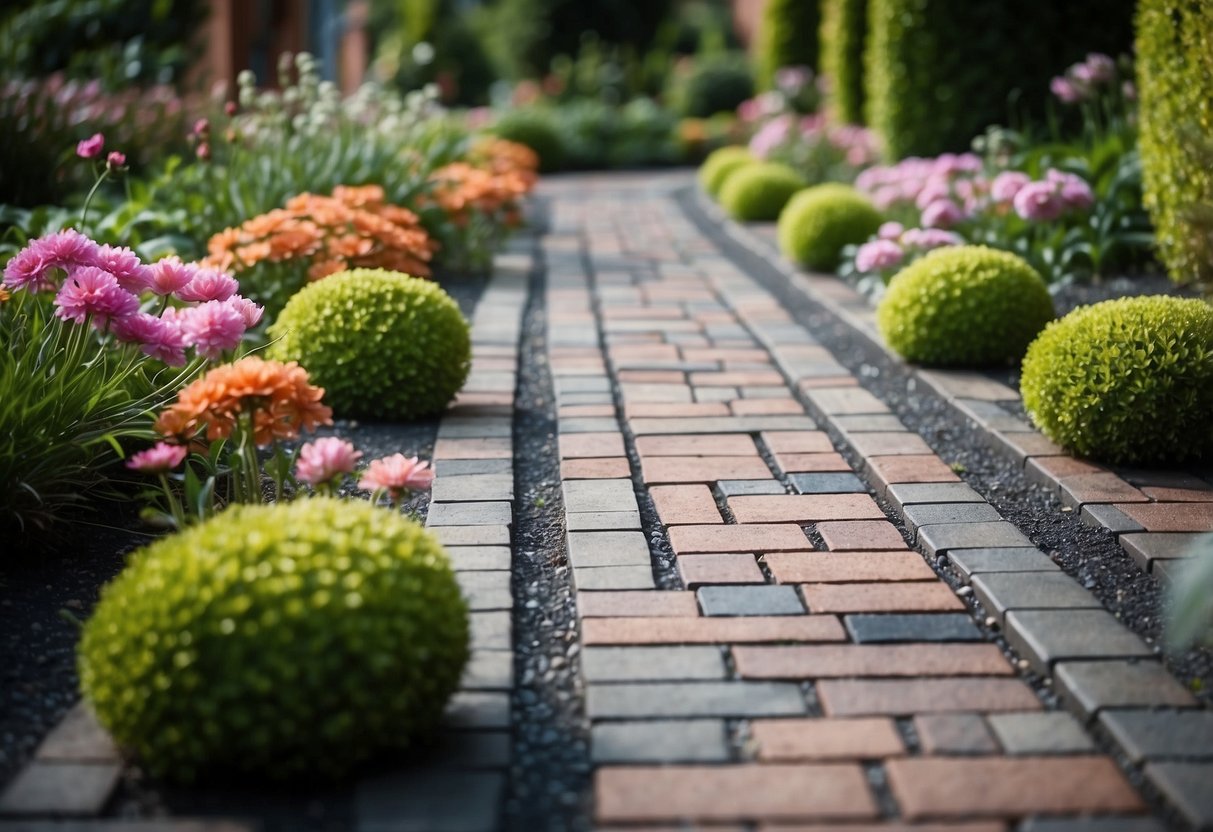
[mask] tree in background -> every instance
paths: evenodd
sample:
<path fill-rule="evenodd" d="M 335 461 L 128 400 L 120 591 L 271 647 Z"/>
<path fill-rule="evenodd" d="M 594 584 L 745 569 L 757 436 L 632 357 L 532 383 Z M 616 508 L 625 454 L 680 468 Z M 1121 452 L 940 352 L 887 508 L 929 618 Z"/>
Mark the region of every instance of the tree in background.
<path fill-rule="evenodd" d="M 7 10 L 0 19 L 0 66 L 9 77 L 37 78 L 61 71 L 71 78 L 99 81 L 106 89 L 116 90 L 131 84 L 170 84 L 178 82 L 194 56 L 189 42 L 206 16 L 206 4 L 198 0 L 16 0 L 6 0 Z"/>

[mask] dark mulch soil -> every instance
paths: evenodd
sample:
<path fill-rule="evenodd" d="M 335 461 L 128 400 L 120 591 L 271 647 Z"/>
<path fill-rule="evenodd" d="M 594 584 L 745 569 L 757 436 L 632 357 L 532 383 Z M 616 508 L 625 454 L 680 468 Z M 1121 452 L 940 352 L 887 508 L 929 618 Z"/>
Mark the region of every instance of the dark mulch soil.
<path fill-rule="evenodd" d="M 120 571 L 129 552 L 154 538 L 139 522 L 134 502 L 125 505 L 100 507 L 96 514 L 110 525 L 68 524 L 36 540 L 2 541 L 0 564 L 0 787 L 9 780 L 32 755 L 40 740 L 78 699 L 75 648 L 80 621 L 86 620 L 97 600 L 100 588 Z M 165 813 L 257 817 L 264 822 L 266 832 L 306 830 L 329 832 L 349 828 L 348 789 L 308 789 L 306 793 L 258 785 L 230 784 L 194 789 L 172 789 L 146 780 L 136 765 L 125 770 L 122 784 L 111 808 L 122 817 L 158 816 Z M 438 418 L 408 423 L 385 423 L 342 420 L 320 433 L 340 435 L 353 441 L 368 459 L 398 452 L 431 459 L 439 422 Z M 440 281 L 469 317 L 485 286 L 484 276 L 448 276 Z M 419 495 L 403 509 L 424 519 L 429 495 Z"/>
<path fill-rule="evenodd" d="M 861 385 L 886 402 L 906 426 L 915 431 L 979 493 L 1127 625 L 1153 645 L 1161 643 L 1163 594 L 1156 580 L 1141 571 L 1107 531 L 1086 526 L 1071 512 L 1065 512 L 1056 498 L 1031 483 L 1000 454 L 987 446 L 985 435 L 962 418 L 934 392 L 917 383 L 904 364 L 895 361 L 833 315 L 789 285 L 785 276 L 773 265 L 728 236 L 701 208 L 693 191 L 680 192 L 680 202 L 689 215 L 729 257 L 768 290 L 859 379 Z M 1171 672 L 1200 696 L 1213 701 L 1213 655 L 1202 649 L 1164 658 Z M 1104 298 L 1120 283 L 1110 282 L 1101 286 L 1075 287 L 1066 303 L 1088 302 Z M 1158 278 L 1129 285 L 1164 292 L 1171 287 Z"/>

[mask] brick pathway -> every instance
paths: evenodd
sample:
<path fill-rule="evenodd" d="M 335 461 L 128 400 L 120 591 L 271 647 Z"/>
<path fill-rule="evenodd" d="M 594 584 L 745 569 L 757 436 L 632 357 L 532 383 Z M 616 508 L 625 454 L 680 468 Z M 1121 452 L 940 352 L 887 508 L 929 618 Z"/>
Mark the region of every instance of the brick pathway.
<path fill-rule="evenodd" d="M 600 178 L 550 182 L 554 224 L 543 245 L 548 267 L 549 350 L 557 397 L 569 554 L 578 596 L 595 764 L 594 813 L 600 827 L 686 828 L 685 824 L 757 825 L 763 831 L 839 828 L 997 830 L 1026 817 L 1124 816 L 1119 822 L 1030 823 L 1032 829 L 1161 829 L 1123 773 L 1073 715 L 1046 707 L 1009 658 L 974 622 L 964 599 L 915 552 L 866 487 L 905 511 L 922 547 L 932 556 L 1036 552 L 1029 542 L 969 488 L 774 301 L 691 226 L 661 186 L 640 179 Z M 845 432 L 844 456 L 805 403 L 831 427 Z M 987 595 L 1016 592 L 996 582 Z"/>

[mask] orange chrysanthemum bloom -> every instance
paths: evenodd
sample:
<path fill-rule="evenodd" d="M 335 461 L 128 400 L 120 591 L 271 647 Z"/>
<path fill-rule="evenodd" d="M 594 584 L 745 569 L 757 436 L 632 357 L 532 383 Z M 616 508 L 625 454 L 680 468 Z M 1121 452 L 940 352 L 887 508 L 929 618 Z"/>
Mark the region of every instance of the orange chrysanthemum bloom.
<path fill-rule="evenodd" d="M 279 440 L 297 439 L 301 431 L 313 431 L 317 426 L 332 424 L 332 410 L 321 402 L 325 390 L 309 383 L 307 372 L 295 362 L 283 363 L 250 356 L 231 364 L 217 366 L 181 391 L 176 402 L 160 414 L 154 428 L 163 435 L 187 440 L 204 430 L 208 441 L 231 436 L 242 416 L 252 414 L 255 443 L 262 447 Z"/>
<path fill-rule="evenodd" d="M 386 203 L 383 189 L 377 185 L 355 187 L 337 186 L 330 197 L 307 193 L 291 198 L 285 206 L 249 220 L 239 227 L 223 230 L 210 239 L 205 263 L 237 273 L 260 262 L 305 261 L 309 279 L 315 280 L 348 268 L 396 268 L 422 278 L 431 275 L 429 263 L 437 247 L 421 224 L 419 217 L 403 207 Z"/>
<path fill-rule="evenodd" d="M 519 200 L 532 190 L 538 179 L 539 157 L 525 145 L 490 137 L 479 142 L 469 155 L 469 161 L 451 163 L 433 172 L 431 197 L 456 225 L 465 225 L 473 212 L 489 216 L 507 225 L 516 225 L 520 220 Z"/>

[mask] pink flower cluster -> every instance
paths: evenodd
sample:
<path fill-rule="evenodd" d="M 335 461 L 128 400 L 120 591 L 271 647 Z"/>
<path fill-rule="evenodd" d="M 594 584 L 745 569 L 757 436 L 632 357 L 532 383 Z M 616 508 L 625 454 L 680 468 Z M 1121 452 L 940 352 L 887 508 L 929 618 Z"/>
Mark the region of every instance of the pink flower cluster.
<path fill-rule="evenodd" d="M 354 473 L 356 465 L 362 454 L 348 441 L 334 437 L 324 437 L 302 446 L 296 458 L 295 476 L 300 481 L 317 488 L 330 488 L 336 486 L 346 475 Z M 398 453 L 393 455 L 373 460 L 363 472 L 358 482 L 358 487 L 369 491 L 386 493 L 391 501 L 395 502 L 412 492 L 430 489 L 435 475 L 427 462 Z"/>
<path fill-rule="evenodd" d="M 1070 212 L 1085 212 L 1094 205 L 1095 197 L 1090 185 L 1078 175 L 1049 168 L 1043 180 L 1033 181 L 1027 174 L 1016 171 L 1009 171 L 999 174 L 991 184 L 990 197 L 995 206 L 1011 206 L 1019 217 L 1034 222 L 1051 222 Z"/>
<path fill-rule="evenodd" d="M 1074 104 L 1089 100 L 1103 88 L 1109 87 L 1117 79 L 1117 69 L 1115 60 L 1106 54 L 1093 53 L 1088 55 L 1085 61 L 1074 64 L 1068 68 L 1064 74 L 1053 78 L 1050 85 L 1051 92 L 1064 104 Z"/>
<path fill-rule="evenodd" d="M 749 143 L 749 150 L 757 158 L 766 159 L 778 148 L 793 140 L 809 144 L 827 144 L 834 150 L 844 154 L 847 163 L 855 167 L 862 167 L 872 163 L 878 156 L 877 143 L 873 134 L 867 129 L 852 125 L 837 125 L 828 123 L 822 115 L 811 115 L 798 118 L 791 114 L 783 113 L 765 122 L 754 134 Z"/>
<path fill-rule="evenodd" d="M 100 245 L 74 229 L 65 229 L 32 241 L 9 261 L 4 270 L 3 284 L 10 289 L 24 289 L 32 293 L 55 291 L 56 316 L 80 325 L 90 321 L 97 329 L 111 333 L 120 342 L 137 344 L 145 354 L 177 367 L 186 363 L 185 349 L 193 348 L 197 355 L 214 360 L 237 346 L 246 330 L 259 322 L 263 309 L 237 293 L 237 281 L 222 271 L 185 263 L 172 256 L 148 266 L 129 248 Z M 142 310 L 141 295 L 150 294 L 165 298 L 163 311 L 158 316 Z M 169 297 L 186 305 L 178 307 L 167 305 Z"/>
<path fill-rule="evenodd" d="M 902 265 L 910 259 L 936 248 L 963 244 L 964 240 L 956 233 L 936 228 L 916 228 L 906 229 L 898 222 L 886 222 L 880 228 L 876 238 L 863 245 L 857 250 L 854 261 L 856 270 L 861 273 L 887 272 Z"/>
<path fill-rule="evenodd" d="M 933 228 L 950 228 L 972 215 L 982 207 L 988 184 L 983 174 L 983 162 L 976 154 L 945 154 L 934 158 L 911 157 L 893 165 L 870 167 L 857 177 L 856 187 L 870 197 L 875 205 L 882 211 L 901 206 L 913 206 L 921 212 L 921 225 Z"/>

